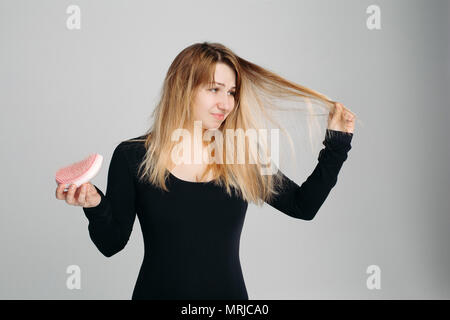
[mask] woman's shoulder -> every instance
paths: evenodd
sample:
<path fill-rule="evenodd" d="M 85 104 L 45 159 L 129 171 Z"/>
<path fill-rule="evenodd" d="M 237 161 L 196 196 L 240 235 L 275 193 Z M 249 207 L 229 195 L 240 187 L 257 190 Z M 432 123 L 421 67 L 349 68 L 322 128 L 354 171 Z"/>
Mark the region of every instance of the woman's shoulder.
<path fill-rule="evenodd" d="M 146 140 L 148 136 L 149 135 L 145 134 L 137 137 L 135 137 L 121 141 L 118 146 L 119 147 L 121 148 L 128 147 L 128 146 L 133 147 L 144 146 Z"/>
<path fill-rule="evenodd" d="M 125 153 L 128 157 L 133 156 L 135 157 L 133 158 L 141 158 L 145 152 L 146 151 L 145 147 L 145 143 L 147 136 L 148 135 L 140 135 L 142 136 L 134 137 L 129 139 L 123 140 L 116 146 L 116 150 L 122 153 Z"/>
<path fill-rule="evenodd" d="M 120 141 L 116 146 L 113 152 L 112 158 L 116 157 L 125 161 L 130 167 L 134 172 L 141 162 L 145 155 L 146 151 L 145 145 L 145 141 L 146 135 L 141 136 L 132 138 Z"/>

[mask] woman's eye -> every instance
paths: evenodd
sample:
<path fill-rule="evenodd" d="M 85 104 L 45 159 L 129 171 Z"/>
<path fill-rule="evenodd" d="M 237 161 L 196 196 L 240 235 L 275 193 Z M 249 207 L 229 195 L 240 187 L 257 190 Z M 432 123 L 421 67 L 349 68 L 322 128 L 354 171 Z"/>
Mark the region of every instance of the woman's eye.
<path fill-rule="evenodd" d="M 220 88 L 213 88 L 209 89 L 210 91 L 213 90 L 217 90 Z M 236 92 L 230 92 L 234 97 L 236 94 Z"/>

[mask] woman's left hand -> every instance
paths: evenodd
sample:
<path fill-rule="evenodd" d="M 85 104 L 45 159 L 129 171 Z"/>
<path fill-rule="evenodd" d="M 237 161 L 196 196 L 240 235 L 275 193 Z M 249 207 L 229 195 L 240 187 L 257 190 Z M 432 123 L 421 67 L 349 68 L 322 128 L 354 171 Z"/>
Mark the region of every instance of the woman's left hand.
<path fill-rule="evenodd" d="M 327 129 L 349 133 L 353 133 L 354 129 L 355 121 L 355 115 L 351 111 L 346 108 L 340 103 L 336 102 L 335 105 L 334 110 L 330 111 L 328 119 L 328 125 Z"/>

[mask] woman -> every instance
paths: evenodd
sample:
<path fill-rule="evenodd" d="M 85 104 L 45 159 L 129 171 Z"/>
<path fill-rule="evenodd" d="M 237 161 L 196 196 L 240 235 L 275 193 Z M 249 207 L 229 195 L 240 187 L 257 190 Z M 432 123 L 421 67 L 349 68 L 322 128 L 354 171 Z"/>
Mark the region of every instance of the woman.
<path fill-rule="evenodd" d="M 106 195 L 90 182 L 64 193 L 64 184 L 59 185 L 55 196 L 71 205 L 82 206 L 88 220 L 90 237 L 101 253 L 109 257 L 122 250 L 128 241 L 137 214 L 142 229 L 145 249 L 144 258 L 131 299 L 248 299 L 239 259 L 240 236 L 249 201 L 261 205 L 265 202 L 289 216 L 311 221 L 336 183 L 338 173 L 351 148 L 350 143 L 353 135 L 355 115 L 343 106 L 314 91 L 291 82 L 238 56 L 221 44 L 204 42 L 188 46 L 175 58 L 167 73 L 161 93 L 161 99 L 153 113 L 154 121 L 147 133 L 134 139 L 123 141 L 114 149 L 109 168 Z M 284 98 L 289 96 L 323 102 L 329 110 L 328 126 L 317 166 L 301 187 L 278 170 L 273 174 L 264 174 L 258 156 L 246 138 L 234 148 L 233 138 L 221 139 L 227 130 L 263 128 L 259 115 L 272 122 L 270 97 Z M 224 149 L 227 157 L 230 150 L 248 151 L 245 163 L 224 162 Z M 266 157 L 269 148 L 258 140 L 257 146 Z M 175 132 L 185 133 L 182 144 L 178 143 Z M 203 138 L 209 134 L 209 139 L 197 139 L 199 131 Z"/>

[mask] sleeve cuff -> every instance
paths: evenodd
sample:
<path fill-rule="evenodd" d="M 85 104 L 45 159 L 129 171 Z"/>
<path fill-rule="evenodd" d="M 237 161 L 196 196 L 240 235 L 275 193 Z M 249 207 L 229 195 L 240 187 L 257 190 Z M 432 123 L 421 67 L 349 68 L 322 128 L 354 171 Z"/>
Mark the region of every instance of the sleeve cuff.
<path fill-rule="evenodd" d="M 105 196 L 101 190 L 95 185 L 94 186 L 101 197 L 101 201 L 100 202 L 97 206 L 88 208 L 83 207 L 83 210 L 87 218 L 90 219 L 96 217 L 102 217 L 107 216 L 107 212 L 108 202 Z"/>
<path fill-rule="evenodd" d="M 338 163 L 342 164 L 348 157 L 348 153 L 352 147 L 351 142 L 354 133 L 349 133 L 328 129 L 327 128 L 325 138 L 323 142 L 325 148 L 320 151 L 318 158 L 319 162 L 334 164 Z"/>
<path fill-rule="evenodd" d="M 347 152 L 351 149 L 351 142 L 353 137 L 353 133 L 350 133 L 328 129 L 327 128 L 326 133 L 325 139 L 323 143 L 323 144 L 330 149 L 336 151 L 341 150 Z"/>

